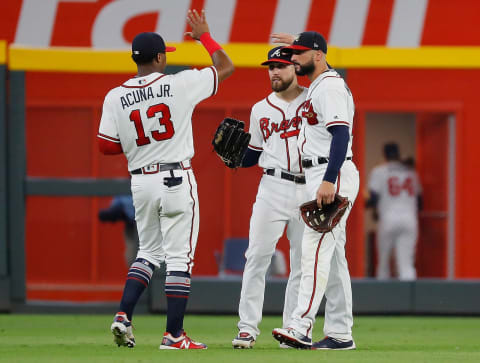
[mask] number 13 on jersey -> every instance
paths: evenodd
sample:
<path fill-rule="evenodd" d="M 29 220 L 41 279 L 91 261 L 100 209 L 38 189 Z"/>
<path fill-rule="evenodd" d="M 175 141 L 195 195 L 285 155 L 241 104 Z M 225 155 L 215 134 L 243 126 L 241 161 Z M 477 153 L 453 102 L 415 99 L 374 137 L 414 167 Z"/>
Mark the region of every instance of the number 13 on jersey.
<path fill-rule="evenodd" d="M 171 118 L 169 106 L 163 103 L 160 103 L 149 107 L 146 113 L 146 117 L 150 119 L 157 117 L 160 125 L 164 127 L 164 131 L 154 130 L 150 132 L 154 140 L 159 141 L 166 140 L 172 138 L 175 132 Z M 134 122 L 137 135 L 136 143 L 138 147 L 150 144 L 151 140 L 145 133 L 142 121 L 142 116 L 140 110 L 136 109 L 131 111 L 130 116 L 130 121 Z"/>

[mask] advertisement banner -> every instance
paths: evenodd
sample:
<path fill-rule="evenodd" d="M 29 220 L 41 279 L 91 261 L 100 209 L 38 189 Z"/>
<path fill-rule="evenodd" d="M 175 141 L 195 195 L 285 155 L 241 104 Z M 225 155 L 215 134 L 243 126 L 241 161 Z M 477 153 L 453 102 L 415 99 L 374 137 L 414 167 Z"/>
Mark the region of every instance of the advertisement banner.
<path fill-rule="evenodd" d="M 157 31 L 168 41 L 177 43 L 185 40 L 187 9 L 205 9 L 211 32 L 219 43 L 269 43 L 271 32 L 285 32 L 294 34 L 307 30 L 315 30 L 323 34 L 331 45 L 338 47 L 359 47 L 365 45 L 374 45 L 398 48 L 426 46 L 480 46 L 479 3 L 475 0 L 464 0 L 459 3 L 446 0 L 229 0 L 7 0 L 0 3 L 0 39 L 31 47 L 69 46 L 114 49 L 126 49 L 136 33 L 143 31 Z"/>

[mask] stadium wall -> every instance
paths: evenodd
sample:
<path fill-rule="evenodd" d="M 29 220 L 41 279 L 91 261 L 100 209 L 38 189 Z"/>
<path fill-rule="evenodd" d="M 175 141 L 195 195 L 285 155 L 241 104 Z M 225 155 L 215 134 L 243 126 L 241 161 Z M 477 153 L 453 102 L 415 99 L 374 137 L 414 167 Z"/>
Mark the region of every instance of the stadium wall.
<path fill-rule="evenodd" d="M 352 291 L 354 301 L 353 308 L 354 314 L 441 314 L 464 315 L 480 315 L 480 282 L 461 280 L 455 282 L 431 279 L 407 282 L 397 281 L 380 281 L 369 279 L 353 279 L 352 284 Z M 192 282 L 192 288 L 188 308 L 188 313 L 237 314 L 241 288 L 241 279 L 235 279 L 216 280 L 206 278 L 195 278 Z M 267 281 L 263 309 L 264 314 L 282 314 L 286 284 L 286 280 L 275 279 Z M 167 307 L 162 278 L 153 279 L 150 291 L 150 311 L 164 313 Z M 323 300 L 318 314 L 322 315 L 325 308 L 325 300 Z"/>
<path fill-rule="evenodd" d="M 6 107 L 7 103 L 6 92 L 6 59 L 7 49 L 5 41 L 0 41 L 0 311 L 7 310 L 10 308 L 10 281 L 9 277 L 7 240 L 8 236 L 7 231 L 8 200 L 7 183 L 8 185 L 7 176 L 8 172 L 7 163 L 7 112 Z"/>
<path fill-rule="evenodd" d="M 16 49 L 12 47 L 10 65 L 19 85 L 11 83 L 11 87 L 24 87 L 25 107 L 26 173 L 24 177 L 26 191 L 25 230 L 27 296 L 31 299 L 47 299 L 54 296 L 62 300 L 115 299 L 121 292 L 124 266 L 118 267 L 123 254 L 121 226 L 100 226 L 97 217 L 98 210 L 109 203 L 109 195 L 129 191 L 124 156 L 106 157 L 97 152 L 95 135 L 100 117 L 103 95 L 114 85 L 121 83 L 128 75 L 124 73 L 100 74 L 80 70 L 75 72 L 22 71 L 15 61 Z M 234 75 L 222 85 L 218 95 L 200 105 L 194 115 L 196 154 L 193 163 L 199 185 L 202 225 L 196 259 L 196 275 L 217 275 L 218 266 L 214 251 L 221 253 L 226 237 L 247 237 L 250 213 L 261 172 L 258 168 L 233 172 L 223 167 L 209 148 L 199 145 L 208 145 L 218 122 L 226 115 L 248 120 L 251 105 L 269 93 L 266 70 L 254 68 L 239 68 Z M 457 181 L 457 194 L 461 209 L 474 208 L 476 195 L 472 190 L 478 175 L 463 162 L 475 151 L 476 141 L 469 136 L 476 133 L 474 85 L 480 74 L 479 70 L 423 69 L 362 69 L 354 66 L 347 69 L 347 80 L 356 98 L 357 112 L 354 133 L 356 140 L 354 153 L 363 181 L 366 177 L 363 172 L 364 114 L 369 111 L 424 112 L 454 112 L 457 116 Z M 478 266 L 473 262 L 478 254 L 477 245 L 468 240 L 474 235 L 475 225 L 466 218 L 457 219 L 456 278 L 479 278 Z M 347 251 L 353 277 L 364 277 L 363 202 L 361 193 L 349 221 L 349 241 Z M 446 277 L 445 246 L 432 239 L 420 239 L 419 247 L 427 251 L 419 264 L 423 266 L 424 276 Z M 22 50 L 21 59 L 36 59 L 36 68 L 41 66 L 43 57 Z M 21 140 L 17 140 L 12 166 L 21 163 Z M 427 189 L 432 204 L 444 190 Z M 50 269 L 50 258 L 58 261 L 56 272 Z M 280 248 L 287 252 L 288 244 L 283 240 Z M 21 214 L 12 220 L 17 224 L 21 219 Z M 50 256 L 46 260 L 37 256 Z M 113 55 L 106 54 L 105 61 Z"/>

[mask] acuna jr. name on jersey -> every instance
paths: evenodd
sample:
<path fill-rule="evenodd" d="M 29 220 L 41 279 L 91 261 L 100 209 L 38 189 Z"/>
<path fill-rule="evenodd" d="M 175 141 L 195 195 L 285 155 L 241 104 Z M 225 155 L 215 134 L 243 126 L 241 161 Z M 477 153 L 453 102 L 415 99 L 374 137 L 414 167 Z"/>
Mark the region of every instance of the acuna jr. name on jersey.
<path fill-rule="evenodd" d="M 120 101 L 123 109 L 127 108 L 136 104 L 137 103 L 151 99 L 156 97 L 159 98 L 171 97 L 173 96 L 170 92 L 170 84 L 161 84 L 158 93 L 154 94 L 152 87 L 141 88 L 135 89 L 127 93 L 120 97 Z"/>

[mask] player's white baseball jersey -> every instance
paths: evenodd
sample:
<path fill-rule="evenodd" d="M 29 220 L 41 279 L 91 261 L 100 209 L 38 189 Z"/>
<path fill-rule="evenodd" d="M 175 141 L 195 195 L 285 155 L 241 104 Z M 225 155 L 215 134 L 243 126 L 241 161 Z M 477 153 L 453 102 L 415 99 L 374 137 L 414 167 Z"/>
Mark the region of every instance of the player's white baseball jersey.
<path fill-rule="evenodd" d="M 417 175 L 415 171 L 398 161 L 390 161 L 385 164 L 375 167 L 370 174 L 369 189 L 378 195 L 377 209 L 379 218 L 378 229 L 378 239 L 377 248 L 378 254 L 377 277 L 383 279 L 390 277 L 390 266 L 389 262 L 392 250 L 395 249 L 397 270 L 399 279 L 406 280 L 416 279 L 416 273 L 414 265 L 415 249 L 418 231 L 418 197 L 421 193 L 421 186 Z"/>
<path fill-rule="evenodd" d="M 277 243 L 285 229 L 290 243 L 290 273 L 285 294 L 283 325 L 287 327 L 297 299 L 301 273 L 301 242 L 304 225 L 299 214 L 299 206 L 304 199 L 304 191 L 305 187 L 297 144 L 298 135 L 301 124 L 299 113 L 308 91 L 304 89 L 298 97 L 289 103 L 273 93 L 253 106 L 251 114 L 249 131 L 252 135 L 249 148 L 262 152 L 258 163 L 265 171 L 260 183 L 250 222 L 249 245 L 245 255 L 247 259 L 243 276 L 239 313 L 240 319 L 238 326 L 240 332 L 247 332 L 254 337 L 261 333 L 258 327 L 262 317 L 265 283 L 265 276 Z M 282 178 L 282 171 L 284 176 L 303 181 L 300 183 Z"/>
<path fill-rule="evenodd" d="M 178 162 L 191 159 L 194 154 L 191 119 L 194 106 L 204 99 L 216 93 L 218 84 L 216 71 L 213 66 L 199 70 L 189 70 L 170 75 L 155 72 L 143 77 L 132 78 L 120 86 L 113 89 L 107 94 L 105 99 L 98 137 L 120 143 L 128 161 L 128 167 L 130 171 L 156 163 L 165 163 Z"/>
<path fill-rule="evenodd" d="M 350 210 L 349 209 L 336 227 L 329 233 L 319 233 L 306 226 L 302 242 L 302 275 L 297 305 L 294 311 L 290 327 L 311 339 L 313 325 L 324 293 L 327 300 L 325 312 L 324 335 L 330 337 L 345 340 L 352 340 L 352 327 L 353 323 L 351 283 L 345 254 L 346 232 L 346 223 Z M 306 201 L 316 199 L 316 193 L 322 182 L 328 163 L 318 163 L 318 157 L 328 158 L 330 153 L 331 136 L 327 129 L 331 126 L 340 125 L 348 126 L 351 132 L 353 121 L 354 106 L 351 94 L 342 78 L 333 70 L 327 70 L 315 79 L 310 86 L 303 112 L 302 134 L 299 143 L 303 159 L 313 160 L 313 166 L 305 169 L 306 185 Z M 359 186 L 359 173 L 352 160 L 346 160 L 342 165 L 335 184 L 337 193 L 348 198 L 353 205 L 357 195 Z M 346 158 L 352 157 L 350 137 Z"/>
<path fill-rule="evenodd" d="M 143 258 L 157 266 L 165 260 L 168 271 L 180 271 L 191 272 L 198 233 L 199 221 L 198 199 L 196 181 L 190 166 L 190 160 L 194 154 L 191 120 L 192 113 L 195 105 L 216 92 L 218 83 L 216 70 L 213 66 L 199 70 L 186 70 L 173 75 L 154 73 L 141 77 L 132 78 L 122 85 L 111 90 L 105 98 L 98 137 L 120 143 L 128 161 L 128 169 L 132 175 L 131 186 L 140 243 L 137 258 Z"/>
<path fill-rule="evenodd" d="M 337 125 L 344 125 L 349 127 L 350 131 L 350 139 L 347 150 L 346 157 L 352 157 L 352 134 L 354 110 L 354 104 L 351 92 L 342 77 L 333 69 L 329 69 L 317 77 L 309 87 L 306 101 L 303 107 L 302 116 L 305 121 L 302 128 L 299 140 L 299 145 L 303 158 L 316 157 L 328 157 L 329 155 L 332 136 L 326 128 Z"/>
<path fill-rule="evenodd" d="M 258 165 L 263 168 L 279 168 L 289 172 L 298 173 L 302 172 L 300 153 L 297 146 L 299 133 L 301 128 L 301 108 L 307 94 L 306 87 L 303 92 L 293 102 L 288 102 L 278 97 L 274 91 L 267 97 L 254 105 L 251 114 L 249 132 L 252 134 L 249 146 L 252 150 L 262 151 Z"/>

